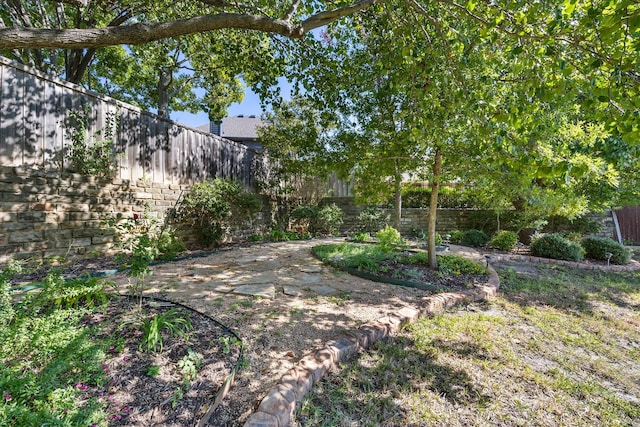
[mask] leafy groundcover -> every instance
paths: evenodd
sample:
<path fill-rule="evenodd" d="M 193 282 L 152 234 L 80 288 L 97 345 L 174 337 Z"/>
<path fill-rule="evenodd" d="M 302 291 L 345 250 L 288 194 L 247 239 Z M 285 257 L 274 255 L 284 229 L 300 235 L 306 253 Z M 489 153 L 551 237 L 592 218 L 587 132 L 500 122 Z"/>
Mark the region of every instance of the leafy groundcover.
<path fill-rule="evenodd" d="M 205 315 L 176 304 L 156 300 L 121 297 L 106 292 L 106 283 L 97 279 L 85 279 L 67 282 L 59 278 L 48 278 L 38 291 L 26 292 L 11 304 L 4 304 L 0 337 L 0 426 L 57 426 L 192 425 L 207 412 L 219 391 L 241 359 L 241 344 L 232 332 Z M 3 292 L 7 291 L 5 280 Z"/>
<path fill-rule="evenodd" d="M 378 245 L 345 243 L 314 246 L 313 253 L 324 262 L 364 278 L 394 284 L 419 288 L 434 292 L 461 290 L 472 288 L 475 284 L 487 282 L 487 269 L 482 265 L 456 255 L 444 254 L 437 256 L 438 269 L 433 269 L 428 266 L 427 252 L 410 251 L 399 247 L 393 248 L 386 248 Z"/>

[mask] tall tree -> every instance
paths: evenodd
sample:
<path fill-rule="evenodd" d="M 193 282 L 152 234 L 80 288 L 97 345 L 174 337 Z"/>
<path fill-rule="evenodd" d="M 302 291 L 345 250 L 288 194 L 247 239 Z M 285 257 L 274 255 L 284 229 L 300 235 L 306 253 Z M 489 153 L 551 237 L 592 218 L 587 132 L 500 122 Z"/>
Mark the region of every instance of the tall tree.
<path fill-rule="evenodd" d="M 348 137 L 336 138 L 336 146 L 344 155 L 344 163 L 356 173 L 369 169 L 371 174 L 361 181 L 360 191 L 373 188 L 373 176 L 382 177 L 394 174 L 379 166 L 367 169 L 369 157 L 383 150 L 395 153 L 395 161 L 405 156 L 419 162 L 405 164 L 403 172 L 424 171 L 432 186 L 429 243 L 431 266 L 436 265 L 434 228 L 439 184 L 443 179 L 467 178 L 469 183 L 500 186 L 500 174 L 491 174 L 509 164 L 508 174 L 518 179 L 510 179 L 512 202 L 534 203 L 536 195 L 544 194 L 555 203 L 547 207 L 548 213 L 570 204 L 576 212 L 580 209 L 574 183 L 588 175 L 593 179 L 606 166 L 589 151 L 581 159 L 571 154 L 566 147 L 580 139 L 579 146 L 586 147 L 607 133 L 603 130 L 577 134 L 570 138 L 553 138 L 554 133 L 580 128 L 578 120 L 597 120 L 612 112 L 605 106 L 597 112 L 580 110 L 581 103 L 595 99 L 593 93 L 584 93 L 591 83 L 585 75 L 558 62 L 559 57 L 574 55 L 585 61 L 586 53 L 570 43 L 548 49 L 558 36 L 528 34 L 529 26 L 515 35 L 510 18 L 501 17 L 489 6 L 482 17 L 472 12 L 473 3 L 466 8 L 444 2 L 436 6 L 407 1 L 393 5 L 387 2 L 328 30 L 311 61 L 302 56 L 299 78 L 322 104 L 342 112 L 345 122 L 354 122 L 343 131 Z M 540 23 L 551 16 L 549 11 L 534 8 L 536 22 Z M 610 183 L 615 181 L 615 170 L 599 176 Z M 607 119 L 609 127 L 623 116 Z M 628 83 L 633 73 L 625 75 Z M 620 100 L 627 95 L 619 91 Z"/>

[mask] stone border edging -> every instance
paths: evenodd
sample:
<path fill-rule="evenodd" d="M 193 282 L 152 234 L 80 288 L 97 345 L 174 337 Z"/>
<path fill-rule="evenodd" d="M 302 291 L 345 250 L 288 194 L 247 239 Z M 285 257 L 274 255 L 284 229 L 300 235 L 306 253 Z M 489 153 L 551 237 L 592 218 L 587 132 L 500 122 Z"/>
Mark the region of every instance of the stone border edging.
<path fill-rule="evenodd" d="M 629 264 L 621 265 L 612 264 L 608 266 L 599 264 L 591 264 L 579 261 L 573 261 L 559 260 L 529 255 L 513 254 L 489 254 L 493 257 L 491 262 L 510 261 L 520 261 L 543 264 L 553 264 L 577 268 L 584 270 L 614 271 L 618 272 L 623 271 L 631 271 L 640 270 L 640 262 L 636 261 L 632 259 Z"/>
<path fill-rule="evenodd" d="M 476 301 L 483 300 L 496 296 L 500 285 L 499 278 L 496 271 L 489 266 L 489 278 L 485 284 L 475 286 L 473 290 L 451 293 L 445 293 L 424 297 L 419 308 L 406 306 L 395 313 L 391 313 L 375 321 L 362 325 L 356 330 L 345 332 L 303 358 L 281 378 L 279 383 L 269 391 L 260 403 L 258 408 L 245 423 L 243 427 L 282 427 L 289 426 L 296 409 L 313 385 L 321 379 L 332 368 L 375 343 L 396 333 L 406 324 L 412 323 L 422 316 L 436 313 L 465 301 Z"/>

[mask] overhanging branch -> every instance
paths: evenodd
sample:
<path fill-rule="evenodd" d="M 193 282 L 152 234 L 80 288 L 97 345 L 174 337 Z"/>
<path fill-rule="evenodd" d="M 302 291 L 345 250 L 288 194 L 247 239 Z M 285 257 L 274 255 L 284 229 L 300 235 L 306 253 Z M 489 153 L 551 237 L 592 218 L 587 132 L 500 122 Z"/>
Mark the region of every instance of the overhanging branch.
<path fill-rule="evenodd" d="M 94 48 L 125 44 L 136 45 L 167 38 L 229 28 L 244 29 L 277 34 L 291 38 L 302 38 L 308 31 L 328 24 L 340 18 L 365 9 L 382 0 L 364 0 L 349 6 L 319 13 L 308 18 L 299 24 L 293 24 L 284 20 L 249 14 L 223 13 L 196 16 L 191 18 L 159 23 L 140 23 L 115 27 L 79 29 L 55 29 L 27 28 L 20 26 L 0 28 L 0 49 L 31 48 L 60 48 L 71 49 Z"/>

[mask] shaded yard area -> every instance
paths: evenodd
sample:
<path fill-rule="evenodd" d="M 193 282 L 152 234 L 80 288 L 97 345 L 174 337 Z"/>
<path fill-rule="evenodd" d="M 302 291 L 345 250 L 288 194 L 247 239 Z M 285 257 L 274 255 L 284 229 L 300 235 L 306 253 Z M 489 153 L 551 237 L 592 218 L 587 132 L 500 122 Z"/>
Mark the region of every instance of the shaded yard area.
<path fill-rule="evenodd" d="M 376 344 L 373 349 L 317 384 L 297 414 L 297 426 L 336 426 L 340 425 L 377 426 L 429 426 L 540 425 L 545 426 L 640 425 L 640 298 L 640 273 L 607 273 L 547 265 L 515 263 L 503 263 L 497 266 L 502 284 L 500 297 L 489 303 L 468 305 L 444 314 L 421 320 L 410 326 L 396 340 Z"/>

